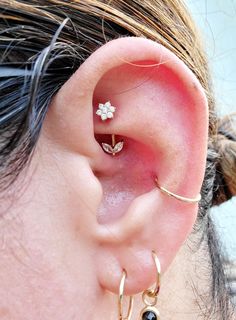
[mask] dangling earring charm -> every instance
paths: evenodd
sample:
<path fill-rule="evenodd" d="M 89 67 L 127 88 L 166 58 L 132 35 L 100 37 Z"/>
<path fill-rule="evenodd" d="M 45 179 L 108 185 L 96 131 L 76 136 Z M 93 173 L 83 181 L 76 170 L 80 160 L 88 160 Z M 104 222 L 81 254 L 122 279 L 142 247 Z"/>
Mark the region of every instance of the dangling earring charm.
<path fill-rule="evenodd" d="M 117 143 L 116 144 L 115 136 L 116 135 L 112 134 L 112 145 L 106 143 L 102 143 L 102 147 L 104 151 L 108 153 L 113 155 L 114 156 L 118 153 L 123 149 L 124 143 L 125 142 L 121 141 Z"/>
<path fill-rule="evenodd" d="M 160 316 L 159 312 L 156 308 L 155 306 L 157 302 L 157 297 L 152 297 L 153 301 L 149 301 L 144 293 L 143 294 L 143 300 L 146 306 L 142 309 L 140 316 L 140 320 L 160 320 Z M 149 299 L 151 299 L 150 297 Z"/>
<path fill-rule="evenodd" d="M 143 292 L 142 298 L 145 305 L 145 306 L 141 311 L 140 316 L 140 320 L 160 320 L 160 316 L 159 312 L 155 306 L 156 306 L 157 302 L 157 297 L 159 293 L 160 289 L 160 284 L 161 268 L 159 260 L 155 252 L 153 250 L 152 253 L 156 268 L 157 272 L 156 286 L 155 289 L 148 289 Z"/>

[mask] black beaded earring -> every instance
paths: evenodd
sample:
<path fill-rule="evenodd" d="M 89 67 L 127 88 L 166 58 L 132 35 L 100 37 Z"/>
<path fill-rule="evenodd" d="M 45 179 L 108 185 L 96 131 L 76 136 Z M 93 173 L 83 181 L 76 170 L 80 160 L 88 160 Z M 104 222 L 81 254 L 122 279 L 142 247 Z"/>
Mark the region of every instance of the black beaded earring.
<path fill-rule="evenodd" d="M 159 312 L 155 306 L 156 306 L 157 302 L 157 297 L 159 293 L 160 289 L 160 283 L 161 269 L 160 262 L 155 252 L 153 250 L 152 253 L 155 264 L 157 270 L 157 274 L 156 287 L 153 289 L 148 289 L 143 292 L 142 298 L 145 305 L 145 306 L 141 311 L 140 316 L 140 320 L 160 320 L 160 316 Z"/>

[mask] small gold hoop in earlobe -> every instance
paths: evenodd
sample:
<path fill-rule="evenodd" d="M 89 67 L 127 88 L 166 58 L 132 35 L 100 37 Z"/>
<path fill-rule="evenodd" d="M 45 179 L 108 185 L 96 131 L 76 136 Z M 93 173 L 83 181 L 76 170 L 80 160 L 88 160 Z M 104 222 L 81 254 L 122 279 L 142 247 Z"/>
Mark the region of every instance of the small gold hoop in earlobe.
<path fill-rule="evenodd" d="M 156 284 L 154 289 L 148 289 L 144 291 L 142 295 L 142 299 L 145 305 L 145 307 L 141 310 L 140 315 L 140 320 L 144 320 L 151 319 L 160 320 L 160 314 L 156 306 L 160 289 L 161 275 L 161 267 L 160 262 L 155 251 L 152 251 L 152 255 L 155 263 L 157 277 L 156 275 Z"/>
<path fill-rule="evenodd" d="M 152 251 L 153 261 L 154 259 L 156 270 L 156 285 L 154 289 L 148 289 L 143 292 L 143 298 L 144 300 L 147 295 L 150 298 L 156 298 L 160 290 L 161 278 L 161 267 L 160 262 L 155 251 Z M 156 299 L 155 302 L 154 304 L 156 304 Z M 152 305 L 151 303 L 150 305 Z"/>
<path fill-rule="evenodd" d="M 196 198 L 190 198 L 181 196 L 174 193 L 159 185 L 158 180 L 156 177 L 155 181 L 156 185 L 161 191 L 169 196 L 181 201 L 188 203 L 196 203 L 200 201 L 201 199 L 201 194 L 198 194 Z"/>
<path fill-rule="evenodd" d="M 125 282 L 127 275 L 127 274 L 125 270 L 123 270 L 122 276 L 119 288 L 119 297 L 118 302 L 119 316 L 119 320 L 130 320 L 131 318 L 133 306 L 133 296 L 130 296 L 129 299 L 129 303 L 127 315 L 125 318 L 123 315 L 123 306 L 124 292 Z"/>

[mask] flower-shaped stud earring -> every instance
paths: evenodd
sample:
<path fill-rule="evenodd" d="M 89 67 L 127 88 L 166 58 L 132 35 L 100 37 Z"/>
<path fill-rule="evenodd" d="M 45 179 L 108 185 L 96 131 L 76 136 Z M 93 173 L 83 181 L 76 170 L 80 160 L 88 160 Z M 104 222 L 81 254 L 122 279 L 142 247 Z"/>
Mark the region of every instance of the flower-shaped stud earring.
<path fill-rule="evenodd" d="M 112 106 L 110 101 L 107 102 L 103 104 L 101 103 L 99 103 L 97 111 L 96 110 L 96 115 L 98 115 L 104 121 L 108 119 L 111 119 L 115 116 L 113 115 L 116 109 L 114 106 Z M 118 153 L 123 149 L 124 143 L 125 142 L 121 141 L 117 143 L 115 138 L 115 134 L 112 134 L 112 143 L 111 145 L 107 143 L 102 143 L 102 147 L 105 152 L 114 156 Z"/>
<path fill-rule="evenodd" d="M 104 121 L 108 119 L 112 119 L 113 117 L 113 115 L 116 109 L 115 107 L 111 105 L 110 101 L 109 101 L 104 104 L 100 103 L 99 104 L 98 108 L 96 112 L 96 115 L 100 116 L 103 121 Z"/>

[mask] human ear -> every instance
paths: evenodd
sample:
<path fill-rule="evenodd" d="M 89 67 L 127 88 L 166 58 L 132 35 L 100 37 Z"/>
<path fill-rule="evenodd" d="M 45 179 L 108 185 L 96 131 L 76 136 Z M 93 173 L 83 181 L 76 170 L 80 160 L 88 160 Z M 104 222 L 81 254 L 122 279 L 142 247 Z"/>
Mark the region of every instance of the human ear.
<path fill-rule="evenodd" d="M 45 124 L 47 134 L 60 148 L 74 155 L 72 167 L 69 159 L 65 167 L 75 188 L 79 188 L 81 198 L 95 215 L 86 215 L 81 212 L 77 217 L 81 233 L 94 249 L 93 261 L 97 279 L 102 288 L 117 293 L 123 268 L 127 271 L 126 294 L 135 294 L 148 288 L 155 280 L 155 269 L 151 252 L 155 250 L 160 260 L 163 273 L 167 269 L 191 231 L 198 212 L 198 205 L 183 202 L 165 195 L 156 187 L 155 180 L 157 176 L 159 184 L 180 195 L 193 198 L 200 192 L 205 170 L 208 130 L 208 113 L 207 102 L 203 89 L 195 76 L 177 56 L 159 44 L 147 39 L 126 37 L 114 40 L 102 46 L 91 55 L 61 89 L 54 99 Z M 102 142 L 109 142 L 112 134 L 124 142 L 123 150 L 115 156 L 105 153 L 101 146 Z M 99 104 L 110 101 L 116 108 L 113 120 L 103 121 L 95 114 Z"/>

